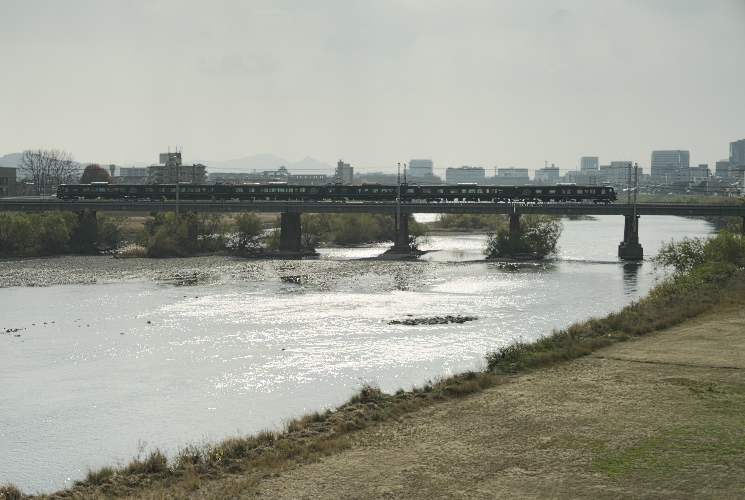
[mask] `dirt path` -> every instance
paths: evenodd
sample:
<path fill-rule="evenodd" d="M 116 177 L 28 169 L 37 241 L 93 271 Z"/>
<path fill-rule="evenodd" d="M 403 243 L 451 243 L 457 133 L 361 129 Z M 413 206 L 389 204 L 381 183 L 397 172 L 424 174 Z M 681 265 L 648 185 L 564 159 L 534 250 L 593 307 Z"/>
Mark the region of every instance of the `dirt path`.
<path fill-rule="evenodd" d="M 510 377 L 503 385 L 464 399 L 443 403 L 408 416 L 399 421 L 369 428 L 354 435 L 352 449 L 263 481 L 261 499 L 417 499 L 568 498 L 745 498 L 745 311 L 731 311 L 694 320 L 669 330 L 601 350 L 594 355 L 551 369 Z"/>

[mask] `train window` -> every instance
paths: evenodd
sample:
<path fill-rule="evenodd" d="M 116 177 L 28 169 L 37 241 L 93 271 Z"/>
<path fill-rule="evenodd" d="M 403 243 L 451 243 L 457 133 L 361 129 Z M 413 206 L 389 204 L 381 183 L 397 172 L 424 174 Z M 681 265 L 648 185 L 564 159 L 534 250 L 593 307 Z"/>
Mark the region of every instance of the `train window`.
<path fill-rule="evenodd" d="M 541 189 L 536 189 L 535 192 L 535 194 L 543 194 L 543 190 Z"/>
<path fill-rule="evenodd" d="M 556 194 L 556 190 L 554 189 L 549 189 L 549 193 L 547 194 Z"/>

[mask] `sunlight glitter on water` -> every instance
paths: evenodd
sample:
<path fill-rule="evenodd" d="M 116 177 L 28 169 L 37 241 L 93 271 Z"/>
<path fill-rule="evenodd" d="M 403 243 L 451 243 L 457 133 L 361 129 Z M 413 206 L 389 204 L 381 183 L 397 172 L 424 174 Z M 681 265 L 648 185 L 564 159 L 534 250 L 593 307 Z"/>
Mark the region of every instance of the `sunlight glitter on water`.
<path fill-rule="evenodd" d="M 85 470 L 124 461 L 135 455 L 142 440 L 165 451 L 202 440 L 280 427 L 285 419 L 340 404 L 364 383 L 375 382 L 387 393 L 421 384 L 426 380 L 483 366 L 484 354 L 516 340 L 529 341 L 578 320 L 604 315 L 645 294 L 655 282 L 649 261 L 630 265 L 619 262 L 615 254 L 620 233 L 616 218 L 566 222 L 559 255 L 538 266 L 509 269 L 487 262 L 458 262 L 479 253 L 483 236 L 436 235 L 427 242 L 444 260 L 401 262 L 351 260 L 385 248 L 345 249 L 336 260 L 242 262 L 226 267 L 200 269 L 199 257 L 188 263 L 207 277 L 189 286 L 166 280 L 34 288 L 1 289 L 6 327 L 20 327 L 22 336 L 0 335 L 0 399 L 11 409 L 0 420 L 0 449 L 14 461 L 0 461 L 0 484 L 13 481 L 27 491 L 51 491 L 85 475 Z M 644 217 L 641 228 L 652 233 L 642 237 L 647 257 L 655 254 L 659 238 L 705 234 L 710 230 L 704 222 L 673 218 L 662 220 Z M 403 326 L 389 324 L 390 320 L 469 314 L 479 319 L 461 324 Z"/>

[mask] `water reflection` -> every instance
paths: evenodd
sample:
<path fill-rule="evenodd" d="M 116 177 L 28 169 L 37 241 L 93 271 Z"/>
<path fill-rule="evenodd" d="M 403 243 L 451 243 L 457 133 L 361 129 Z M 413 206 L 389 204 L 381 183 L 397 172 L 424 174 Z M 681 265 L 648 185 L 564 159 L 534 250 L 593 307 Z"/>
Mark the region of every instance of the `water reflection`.
<path fill-rule="evenodd" d="M 494 262 L 490 263 L 490 267 L 495 268 L 509 272 L 539 272 L 544 270 L 548 267 L 554 267 L 549 264 L 538 262 Z"/>
<path fill-rule="evenodd" d="M 636 296 L 638 292 L 639 274 L 643 264 L 642 262 L 628 262 L 623 265 L 623 289 L 625 295 Z"/>

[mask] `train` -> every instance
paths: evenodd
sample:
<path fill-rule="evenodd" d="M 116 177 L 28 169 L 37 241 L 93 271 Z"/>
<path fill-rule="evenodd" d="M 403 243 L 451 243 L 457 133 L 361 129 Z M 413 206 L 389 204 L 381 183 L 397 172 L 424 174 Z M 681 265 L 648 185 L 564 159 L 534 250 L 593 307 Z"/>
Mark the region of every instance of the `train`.
<path fill-rule="evenodd" d="M 180 200 L 293 201 L 349 201 L 394 202 L 400 198 L 402 202 L 481 202 L 504 203 L 611 203 L 617 200 L 615 188 L 611 186 L 588 186 L 572 184 L 501 186 L 490 186 L 471 184 L 443 185 L 395 184 L 371 184 L 347 185 L 339 184 L 317 185 L 296 185 L 285 183 L 253 184 L 160 184 L 132 185 L 100 183 L 95 182 L 90 184 L 63 184 L 58 187 L 57 198 L 65 200 L 92 199 L 141 200 L 175 200 L 177 195 Z"/>

